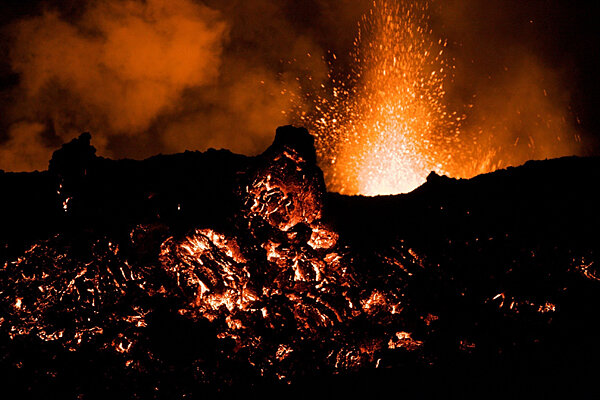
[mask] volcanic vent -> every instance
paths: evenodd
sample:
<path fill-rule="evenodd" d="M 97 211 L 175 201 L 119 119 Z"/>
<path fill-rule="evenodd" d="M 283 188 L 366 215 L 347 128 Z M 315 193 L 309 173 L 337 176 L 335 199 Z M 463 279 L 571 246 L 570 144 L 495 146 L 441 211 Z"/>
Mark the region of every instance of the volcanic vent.
<path fill-rule="evenodd" d="M 113 161 L 97 157 L 86 133 L 56 152 L 46 173 L 0 175 L 1 186 L 11 195 L 3 198 L 2 248 L 0 337 L 2 374 L 23 394 L 34 398 L 46 393 L 82 398 L 103 398 L 110 395 L 126 398 L 183 398 L 218 392 L 231 395 L 239 390 L 285 391 L 289 384 L 296 392 L 306 381 L 313 392 L 367 390 L 366 382 L 375 382 L 383 393 L 400 379 L 405 391 L 457 390 L 465 374 L 475 375 L 483 387 L 511 376 L 519 387 L 530 387 L 532 377 L 513 377 L 521 356 L 525 356 L 536 377 L 562 377 L 568 381 L 585 382 L 590 371 L 581 354 L 592 348 L 586 314 L 598 306 L 597 237 L 597 195 L 588 190 L 587 179 L 600 176 L 599 160 L 574 158 L 540 162 L 462 182 L 431 174 L 426 185 L 409 195 L 376 198 L 348 197 L 327 193 L 311 136 L 304 128 L 279 127 L 273 144 L 262 154 L 251 159 L 224 151 L 159 156 L 143 161 Z M 579 204 L 574 208 L 571 195 L 555 194 L 558 184 L 569 184 Z M 439 389 L 422 388 L 426 381 L 438 382 Z M 555 351 L 561 343 L 569 350 Z"/>

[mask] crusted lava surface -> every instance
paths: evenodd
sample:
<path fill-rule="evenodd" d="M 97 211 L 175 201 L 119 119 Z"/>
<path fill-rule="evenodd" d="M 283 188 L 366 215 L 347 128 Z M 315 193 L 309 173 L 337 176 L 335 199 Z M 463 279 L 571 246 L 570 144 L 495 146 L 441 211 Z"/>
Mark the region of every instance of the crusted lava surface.
<path fill-rule="evenodd" d="M 46 172 L 0 174 L 0 374 L 6 393 L 15 392 L 22 398 L 104 399 L 108 396 L 131 399 L 222 397 L 245 395 L 301 397 L 384 397 L 388 392 L 423 397 L 542 397 L 559 392 L 593 394 L 599 351 L 594 326 L 600 299 L 598 182 L 600 177 L 600 159 L 575 157 L 535 162 L 462 181 L 431 174 L 426 184 L 411 193 L 397 196 L 351 197 L 326 192 L 322 171 L 317 166 L 312 137 L 303 128 L 279 127 L 273 144 L 261 156 L 249 157 L 213 150 L 155 157 L 141 161 L 98 158 L 86 133 L 56 151 Z"/>

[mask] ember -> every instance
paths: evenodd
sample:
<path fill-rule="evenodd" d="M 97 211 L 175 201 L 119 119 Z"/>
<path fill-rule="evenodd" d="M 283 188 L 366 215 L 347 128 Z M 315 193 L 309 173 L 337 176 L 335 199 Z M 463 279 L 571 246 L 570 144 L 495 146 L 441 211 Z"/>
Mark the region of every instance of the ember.
<path fill-rule="evenodd" d="M 518 126 L 522 126 L 528 107 L 521 98 L 515 102 L 517 108 L 515 121 L 507 119 L 492 126 L 467 120 L 473 104 L 452 105 L 446 97 L 455 75 L 454 59 L 446 54 L 447 40 L 436 36 L 430 24 L 432 9 L 429 1 L 401 1 L 374 0 L 370 9 L 361 19 L 350 57 L 352 61 L 350 68 L 337 64 L 335 53 L 329 59 L 329 80 L 318 92 L 309 87 L 305 96 L 292 100 L 300 103 L 294 111 L 299 121 L 316 133 L 318 155 L 329 189 L 343 194 L 384 195 L 410 192 L 424 183 L 430 172 L 461 178 L 470 178 L 478 174 L 490 172 L 507 165 L 517 165 L 535 157 L 547 157 L 574 153 L 580 138 L 559 115 L 562 111 L 547 112 L 548 105 L 542 104 L 534 110 L 536 125 L 545 124 L 548 132 L 538 135 L 538 144 L 530 132 L 527 138 L 520 138 Z M 529 150 L 525 156 L 517 148 L 520 139 L 526 141 Z M 501 127 L 511 132 L 506 138 L 495 133 Z M 306 112 L 303 102 L 311 103 L 313 110 Z M 534 69 L 529 75 L 532 80 L 539 72 Z M 467 129 L 462 128 L 465 122 L 469 122 Z"/>
<path fill-rule="evenodd" d="M 328 176 L 329 188 L 341 193 L 374 195 L 407 192 L 422 184 L 430 171 L 444 173 L 457 146 L 461 116 L 446 110 L 444 103 L 444 85 L 453 67 L 447 63 L 443 55 L 446 42 L 435 39 L 428 25 L 428 3 L 375 1 L 371 10 L 362 19 L 352 55 L 356 64 L 351 76 L 338 78 L 332 76 L 331 95 L 318 97 L 315 107 L 318 113 L 313 122 L 310 117 L 302 117 L 318 134 L 320 155 L 324 169 Z"/>
<path fill-rule="evenodd" d="M 598 103 L 596 45 L 597 18 L 580 6 L 557 2 L 386 0 L 352 1 L 312 0 L 106 0 L 89 2 L 24 0 L 0 7 L 0 148 L 0 168 L 37 172 L 0 172 L 0 393 L 2 398 L 63 400 L 241 398 L 424 398 L 596 398 L 600 354 L 595 317 L 600 307 L 600 157 L 548 158 L 574 154 L 594 154 Z"/>
<path fill-rule="evenodd" d="M 297 390 L 305 381 L 335 376 L 368 380 L 371 373 L 390 368 L 409 390 L 420 387 L 410 374 L 447 374 L 446 383 L 453 381 L 453 362 L 469 368 L 484 363 L 506 362 L 518 348 L 538 354 L 535 362 L 542 365 L 558 355 L 550 350 L 564 334 L 588 344 L 584 325 L 571 331 L 573 322 L 579 318 L 573 307 L 591 311 L 600 305 L 593 295 L 598 289 L 596 244 L 591 233 L 599 220 L 595 205 L 598 196 L 578 185 L 583 202 L 563 215 L 556 206 L 543 211 L 509 199 L 514 192 L 535 202 L 557 183 L 583 174 L 563 174 L 583 163 L 600 177 L 599 160 L 564 159 L 526 166 L 511 172 L 503 171 L 465 182 L 431 175 L 423 188 L 413 194 L 386 199 L 354 198 L 326 193 L 322 171 L 317 166 L 313 139 L 304 128 L 279 127 L 273 145 L 257 158 L 239 158 L 227 152 L 165 156 L 139 162 L 113 161 L 96 157 L 86 134 L 55 152 L 50 170 L 40 175 L 41 200 L 51 203 L 50 229 L 37 220 L 37 228 L 19 234 L 17 219 L 2 229 L 0 345 L 5 355 L 0 364 L 19 390 L 35 395 L 48 391 L 86 398 L 101 393 L 151 399 L 175 392 L 179 396 L 264 388 L 276 389 L 279 381 Z M 184 173 L 195 165 L 217 165 L 227 159 L 231 169 L 205 175 Z M 0 174 L 0 184 L 22 181 L 26 187 L 30 175 Z M 168 174 L 159 180 L 135 181 L 142 170 Z M 80 377 L 82 365 L 101 382 L 73 384 Z M 472 191 L 492 187 L 500 193 L 488 199 L 477 198 Z M 544 232 L 546 237 L 516 235 L 514 224 L 521 223 L 519 232 Z M 62 197 L 72 198 L 66 214 L 62 206 Z M 551 365 L 559 366 L 567 355 L 560 355 Z M 184 191 L 195 178 L 194 192 Z M 214 219 L 211 214 L 223 212 L 226 217 Z M 219 196 L 216 200 L 204 197 L 207 192 Z M 17 203 L 10 212 L 21 216 Z M 174 191 L 178 178 L 183 186 Z"/>

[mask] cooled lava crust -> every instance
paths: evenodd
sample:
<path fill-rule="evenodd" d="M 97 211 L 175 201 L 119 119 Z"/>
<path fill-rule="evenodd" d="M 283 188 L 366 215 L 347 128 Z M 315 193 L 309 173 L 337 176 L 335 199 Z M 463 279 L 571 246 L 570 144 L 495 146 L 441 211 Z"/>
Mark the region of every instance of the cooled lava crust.
<path fill-rule="evenodd" d="M 157 156 L 143 161 L 98 158 L 86 133 L 56 151 L 46 172 L 0 174 L 0 388 L 15 398 L 102 399 L 169 399 L 253 396 L 269 397 L 364 398 L 416 396 L 422 397 L 543 397 L 560 393 L 594 395 L 600 349 L 595 324 L 600 307 L 598 158 L 573 158 L 532 162 L 465 181 L 431 175 L 423 186 L 405 196 L 351 197 L 326 192 L 323 174 L 317 166 L 312 136 L 303 128 L 279 127 L 273 145 L 257 157 L 245 157 L 222 150 Z"/>

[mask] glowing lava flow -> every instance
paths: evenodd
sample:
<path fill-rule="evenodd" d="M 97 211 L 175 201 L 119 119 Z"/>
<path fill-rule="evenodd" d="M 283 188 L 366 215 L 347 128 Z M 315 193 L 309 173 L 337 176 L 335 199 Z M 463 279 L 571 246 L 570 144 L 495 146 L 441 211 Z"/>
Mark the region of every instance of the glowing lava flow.
<path fill-rule="evenodd" d="M 444 105 L 444 83 L 452 69 L 443 58 L 444 40 L 434 40 L 428 24 L 428 3 L 388 2 L 377 0 L 361 21 L 352 54 L 354 62 L 351 74 L 338 78 L 330 72 L 331 84 L 328 93 L 317 97 L 315 107 L 318 116 L 303 116 L 303 121 L 317 134 L 317 147 L 329 189 L 340 193 L 374 195 L 407 192 L 422 184 L 431 171 L 444 173 L 444 167 L 450 164 L 450 151 L 454 146 L 462 117 L 447 111 Z"/>

